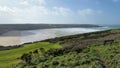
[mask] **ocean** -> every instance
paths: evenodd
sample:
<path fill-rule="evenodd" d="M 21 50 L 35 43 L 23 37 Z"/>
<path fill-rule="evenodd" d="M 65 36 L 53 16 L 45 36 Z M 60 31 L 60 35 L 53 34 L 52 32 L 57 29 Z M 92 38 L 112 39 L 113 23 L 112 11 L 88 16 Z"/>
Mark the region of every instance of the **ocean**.
<path fill-rule="evenodd" d="M 10 31 L 5 33 L 0 36 L 0 45 L 3 46 L 11 46 L 18 45 L 30 42 L 41 41 L 47 39 L 58 37 L 70 35 L 80 34 L 92 32 L 101 31 L 110 29 L 114 29 L 119 28 L 118 24 L 117 26 L 112 26 L 114 25 L 110 26 L 112 25 L 107 26 L 107 25 L 103 27 L 99 27 L 85 28 L 58 28 L 48 29 L 44 29 L 30 30 L 14 31 L 16 30 L 12 31 Z"/>

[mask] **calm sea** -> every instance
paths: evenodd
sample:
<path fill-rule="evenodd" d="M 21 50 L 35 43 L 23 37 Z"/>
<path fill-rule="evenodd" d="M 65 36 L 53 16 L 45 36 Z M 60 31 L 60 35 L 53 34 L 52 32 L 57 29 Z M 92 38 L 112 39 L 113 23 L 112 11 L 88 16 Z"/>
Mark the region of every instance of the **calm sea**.
<path fill-rule="evenodd" d="M 105 25 L 104 27 L 90 28 L 59 28 L 49 29 L 45 29 L 31 30 L 16 31 L 11 31 L 4 34 L 2 35 L 4 36 L 0 36 L 0 45 L 7 45 L 5 46 L 14 45 L 23 44 L 29 42 L 39 41 L 52 38 L 64 36 L 78 34 L 87 33 L 92 32 L 105 30 L 109 29 L 113 29 L 120 28 L 120 25 Z M 18 43 L 15 43 L 16 42 Z"/>

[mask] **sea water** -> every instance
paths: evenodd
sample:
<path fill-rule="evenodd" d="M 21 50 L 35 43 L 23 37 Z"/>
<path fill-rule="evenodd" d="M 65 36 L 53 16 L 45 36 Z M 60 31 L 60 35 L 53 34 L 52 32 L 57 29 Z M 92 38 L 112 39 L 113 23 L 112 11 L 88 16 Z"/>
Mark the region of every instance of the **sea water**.
<path fill-rule="evenodd" d="M 26 43 L 31 42 L 39 41 L 52 38 L 58 37 L 71 35 L 80 34 L 86 33 L 99 31 L 116 28 L 119 28 L 118 24 L 117 26 L 107 26 L 103 27 L 89 28 L 58 28 L 48 29 L 44 29 L 30 30 L 16 31 L 12 31 L 5 33 L 0 37 L 0 42 L 1 40 L 0 45 L 6 46 L 13 45 L 17 45 Z"/>
<path fill-rule="evenodd" d="M 26 31 L 22 31 L 21 34 L 21 44 L 28 42 L 40 41 L 43 40 L 57 37 L 65 36 L 79 34 L 87 33 L 92 32 L 100 31 L 108 29 L 109 28 L 100 27 L 102 28 L 98 27 L 100 28 L 61 28 L 47 29 L 31 30 Z"/>

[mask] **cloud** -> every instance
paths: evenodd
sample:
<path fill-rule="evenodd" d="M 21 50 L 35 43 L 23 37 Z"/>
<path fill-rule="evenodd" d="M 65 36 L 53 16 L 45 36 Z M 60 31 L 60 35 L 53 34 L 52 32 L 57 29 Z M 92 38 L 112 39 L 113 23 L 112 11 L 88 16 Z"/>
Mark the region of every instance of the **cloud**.
<path fill-rule="evenodd" d="M 19 0 L 15 1 L 12 1 L 11 3 L 10 2 L 11 6 L 7 5 L 0 5 L 0 21 L 1 19 L 0 23 L 46 23 L 59 22 L 63 20 L 68 20 L 69 17 L 72 16 L 73 12 L 70 8 L 66 8 L 61 6 L 59 7 L 56 6 L 52 7 L 48 8 L 50 7 L 45 6 L 46 4 L 46 0 Z M 11 5 L 12 2 L 16 4 L 13 5 L 12 3 Z"/>
<path fill-rule="evenodd" d="M 22 5 L 29 5 L 28 1 L 27 0 L 23 0 L 19 3 Z"/>
<path fill-rule="evenodd" d="M 14 23 L 37 23 L 42 22 L 42 23 L 46 22 L 47 24 L 48 21 L 47 22 L 45 20 L 50 20 L 48 18 L 56 17 L 54 19 L 57 17 L 62 17 L 60 18 L 65 17 L 66 17 L 70 15 L 72 11 L 68 8 L 58 7 L 54 7 L 51 9 L 46 8 L 48 7 L 40 6 L 36 6 L 24 8 L 12 7 L 4 6 L 0 6 L 0 21 L 2 19 L 1 23 L 8 23 L 9 21 L 9 23 L 13 22 Z"/>
<path fill-rule="evenodd" d="M 52 13 L 56 15 L 58 15 L 67 16 L 72 14 L 72 10 L 68 8 L 58 7 L 53 7 L 53 9 Z"/>
<path fill-rule="evenodd" d="M 38 16 L 42 16 L 46 14 L 47 14 L 48 10 L 47 12 L 47 9 L 44 7 L 39 6 L 41 7 L 36 7 L 22 8 L 13 7 L 9 7 L 3 6 L 5 7 L 0 7 L 0 19 L 4 19 L 2 18 L 6 19 L 6 21 L 12 22 L 16 23 L 14 22 L 19 23 L 17 22 L 26 23 L 24 22 L 28 23 L 32 21 L 32 22 L 35 21 L 36 22 L 35 18 L 40 17 Z"/>
<path fill-rule="evenodd" d="M 20 4 L 25 5 L 34 4 L 35 5 L 36 4 L 43 5 L 47 2 L 44 0 L 20 0 Z"/>
<path fill-rule="evenodd" d="M 84 9 L 76 11 L 74 11 L 70 8 L 67 8 L 63 6 L 56 7 L 58 6 L 48 7 L 46 5 L 46 0 L 18 0 L 13 3 L 16 3 L 16 5 L 10 5 L 12 6 L 4 5 L 0 5 L 0 21 L 1 19 L 0 23 L 64 23 L 68 22 L 68 23 L 72 22 L 72 23 L 76 22 L 80 22 L 80 21 L 84 23 L 84 21 L 86 22 L 87 20 L 87 22 L 96 15 L 102 13 L 102 11 L 90 9 Z"/>
<path fill-rule="evenodd" d="M 103 12 L 99 10 L 87 9 L 81 9 L 83 10 L 78 10 L 78 14 L 82 16 L 88 16 L 92 15 L 101 14 Z"/>

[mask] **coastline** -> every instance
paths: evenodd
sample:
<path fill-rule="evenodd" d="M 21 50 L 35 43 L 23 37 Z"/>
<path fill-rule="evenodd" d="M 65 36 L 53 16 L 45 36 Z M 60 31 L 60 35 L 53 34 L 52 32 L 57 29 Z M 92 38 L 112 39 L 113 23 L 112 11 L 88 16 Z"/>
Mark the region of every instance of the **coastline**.
<path fill-rule="evenodd" d="M 17 48 L 23 46 L 27 44 L 33 44 L 39 42 L 44 42 L 57 43 L 59 42 L 61 44 L 68 43 L 71 44 L 74 42 L 70 43 L 69 42 L 74 41 L 75 43 L 75 40 L 79 40 L 76 42 L 81 41 L 87 39 L 92 39 L 100 37 L 102 37 L 106 36 L 110 34 L 111 34 L 115 34 L 110 32 L 113 30 L 109 29 L 111 30 L 100 31 L 92 32 L 80 34 L 71 35 L 59 37 L 52 38 L 43 40 L 36 41 L 32 42 L 28 42 L 23 44 L 11 46 L 1 46 L 1 49 L 0 50 L 5 50 Z M 20 38 L 18 37 L 14 37 L 14 39 L 16 38 Z M 100 34 L 103 33 L 103 35 Z M 115 30 L 117 30 L 116 28 Z M 95 34 L 95 38 L 94 36 Z M 115 35 L 111 35 L 113 36 Z M 93 35 L 93 36 L 92 37 L 92 35 Z M 7 38 L 7 37 L 6 36 L 6 38 Z M 82 39 L 82 37 L 83 37 L 83 38 Z M 115 38 L 116 38 L 117 37 L 115 37 Z M 112 38 L 111 37 L 111 39 L 112 39 Z M 102 40 L 102 39 L 101 38 L 101 40 Z M 104 39 L 103 38 L 103 40 L 104 40 Z M 66 40 L 68 41 L 65 41 Z M 70 41 L 70 40 L 71 40 L 72 41 Z M 65 45 L 66 45 L 67 44 L 65 44 Z M 113 37 L 113 38 L 114 38 L 114 37 Z"/>
<path fill-rule="evenodd" d="M 59 28 L 61 29 L 57 28 L 59 29 L 45 29 L 33 30 L 29 30 L 25 31 L 27 30 L 21 31 L 10 31 L 5 33 L 1 35 L 0 36 L 0 41 L 1 39 L 0 44 L 2 46 L 12 46 L 21 45 L 25 43 L 29 43 L 38 41 L 42 41 L 48 39 L 50 39 L 58 37 L 67 36 L 79 34 L 83 34 L 86 33 L 99 31 L 99 29 L 85 28 Z"/>

